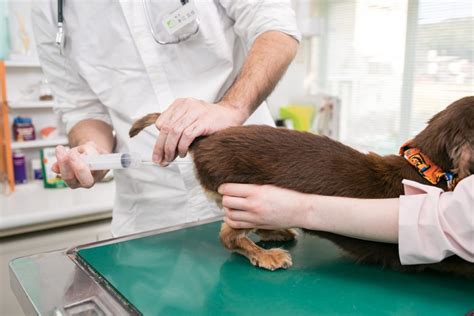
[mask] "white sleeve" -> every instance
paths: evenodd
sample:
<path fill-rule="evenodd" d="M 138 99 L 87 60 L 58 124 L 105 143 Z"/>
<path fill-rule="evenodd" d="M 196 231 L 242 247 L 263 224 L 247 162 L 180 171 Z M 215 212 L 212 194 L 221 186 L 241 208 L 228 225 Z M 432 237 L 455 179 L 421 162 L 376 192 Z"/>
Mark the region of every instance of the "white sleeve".
<path fill-rule="evenodd" d="M 66 126 L 66 131 L 69 133 L 73 126 L 82 120 L 91 119 L 101 120 L 112 126 L 111 120 L 106 108 L 99 100 L 86 81 L 74 68 L 68 59 L 59 53 L 59 49 L 55 43 L 55 39 L 57 30 L 54 17 L 57 15 L 57 7 L 52 5 L 52 1 L 39 1 L 33 4 L 32 15 L 32 19 L 38 53 L 40 60 L 43 72 L 49 83 L 57 104 L 54 110 L 61 115 L 62 119 Z"/>
<path fill-rule="evenodd" d="M 219 0 L 229 17 L 235 21 L 234 28 L 237 35 L 244 39 L 249 48 L 258 36 L 267 31 L 279 31 L 287 34 L 299 41 L 301 40 L 301 35 L 296 23 L 295 13 L 291 5 L 291 0 L 286 0 Z"/>

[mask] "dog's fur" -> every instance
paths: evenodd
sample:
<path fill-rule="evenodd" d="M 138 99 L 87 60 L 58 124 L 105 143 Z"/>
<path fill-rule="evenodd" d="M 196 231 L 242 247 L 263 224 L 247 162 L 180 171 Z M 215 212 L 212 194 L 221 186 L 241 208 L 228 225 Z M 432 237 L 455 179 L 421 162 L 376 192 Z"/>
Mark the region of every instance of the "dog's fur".
<path fill-rule="evenodd" d="M 225 129 L 210 136 L 197 138 L 190 147 L 197 175 L 202 186 L 211 193 L 219 204 L 221 198 L 217 193 L 218 187 L 224 183 L 270 184 L 306 193 L 358 198 L 391 198 L 398 197 L 404 193 L 402 183 L 403 178 L 426 184 L 430 184 L 403 158 L 397 155 L 381 156 L 373 153 L 363 154 L 341 143 L 322 136 L 264 126 L 242 126 Z M 456 173 L 459 181 L 474 172 L 474 97 L 466 97 L 455 102 L 433 117 L 426 128 L 411 141 L 410 145 L 421 149 L 431 160 L 442 168 Z M 402 267 L 399 259 L 397 245 L 360 240 L 324 232 L 313 232 L 317 235 L 330 240 L 347 252 L 359 262 L 375 263 L 401 270 L 421 270 L 428 268 L 473 277 L 474 273 L 474 265 L 455 256 L 450 257 L 437 264 Z M 267 250 L 259 247 L 247 237 L 249 233 L 255 232 L 266 240 L 292 240 L 296 234 L 291 230 L 270 231 L 246 229 L 234 229 L 223 223 L 220 234 L 221 241 L 226 248 L 246 256 L 254 265 L 272 270 L 291 266 L 291 256 L 285 250 L 277 248 Z M 152 113 L 134 123 L 130 132 L 132 138 L 144 128 L 155 123 L 160 113 Z M 447 191 L 447 183 L 443 180 L 437 186 Z"/>

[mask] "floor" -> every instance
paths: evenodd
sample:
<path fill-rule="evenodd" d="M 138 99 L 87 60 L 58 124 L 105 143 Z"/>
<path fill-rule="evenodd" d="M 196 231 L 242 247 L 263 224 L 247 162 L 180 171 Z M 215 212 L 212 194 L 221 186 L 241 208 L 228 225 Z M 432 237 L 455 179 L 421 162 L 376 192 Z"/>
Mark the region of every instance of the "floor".
<path fill-rule="evenodd" d="M 21 235 L 14 237 L 0 238 L 0 315 L 11 316 L 23 315 L 23 312 L 10 288 L 8 265 L 9 261 L 15 258 L 48 251 L 62 249 L 90 242 L 106 239 L 111 237 L 110 230 L 110 219 L 90 223 L 48 230 L 42 232 L 30 233 Z"/>

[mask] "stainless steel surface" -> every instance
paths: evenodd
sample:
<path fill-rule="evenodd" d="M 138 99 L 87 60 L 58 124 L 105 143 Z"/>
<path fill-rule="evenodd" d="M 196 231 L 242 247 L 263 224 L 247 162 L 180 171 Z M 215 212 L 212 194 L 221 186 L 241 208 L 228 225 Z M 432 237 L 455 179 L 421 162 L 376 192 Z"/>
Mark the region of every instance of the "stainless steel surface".
<path fill-rule="evenodd" d="M 110 315 L 137 314 L 137 312 L 112 290 L 106 287 L 99 277 L 80 263 L 75 253 L 81 249 L 99 246 L 163 233 L 184 228 L 213 222 L 221 219 L 221 216 L 210 219 L 137 234 L 86 244 L 69 249 L 23 257 L 12 260 L 9 265 L 10 277 L 10 285 L 24 312 L 28 315 L 70 315 L 74 312 L 82 309 L 93 308 L 97 315 Z"/>
<path fill-rule="evenodd" d="M 217 216 L 209 219 L 192 222 L 155 230 L 123 236 L 124 237 L 113 238 L 101 241 L 90 243 L 85 244 L 70 248 L 66 251 L 67 255 L 71 257 L 71 259 L 75 260 L 75 253 L 82 249 L 99 246 L 115 243 L 121 242 L 134 239 L 160 234 L 177 230 L 195 226 L 209 223 L 222 220 L 222 216 Z"/>
<path fill-rule="evenodd" d="M 100 301 L 110 313 L 103 314 L 106 315 L 130 314 L 132 312 L 123 306 L 86 273 L 65 255 L 65 251 L 60 251 L 21 258 L 15 260 L 23 260 L 27 268 L 23 269 L 16 267 L 13 261 L 10 265 L 10 283 L 12 289 L 26 315 L 50 315 L 57 314 L 58 310 L 66 309 L 67 307 L 79 302 L 94 299 Z M 68 315 L 65 311 L 63 315 Z"/>

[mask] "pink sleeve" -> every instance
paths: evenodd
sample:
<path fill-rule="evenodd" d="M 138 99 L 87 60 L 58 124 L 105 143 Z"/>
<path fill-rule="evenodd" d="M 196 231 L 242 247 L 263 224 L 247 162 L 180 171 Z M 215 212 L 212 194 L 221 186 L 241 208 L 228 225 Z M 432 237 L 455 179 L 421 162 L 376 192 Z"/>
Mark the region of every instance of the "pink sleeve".
<path fill-rule="evenodd" d="M 474 262 L 474 174 L 460 181 L 453 192 L 446 192 L 436 187 L 425 185 L 404 179 L 405 195 L 400 197 L 399 223 L 399 256 L 403 265 L 431 263 L 438 262 L 452 255 L 456 255 L 470 262 Z"/>

